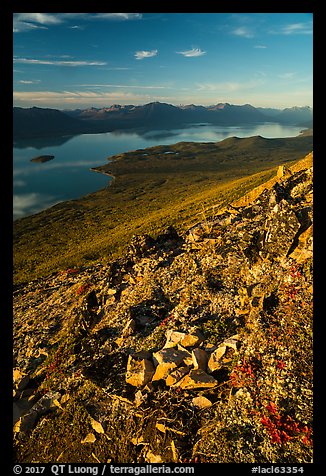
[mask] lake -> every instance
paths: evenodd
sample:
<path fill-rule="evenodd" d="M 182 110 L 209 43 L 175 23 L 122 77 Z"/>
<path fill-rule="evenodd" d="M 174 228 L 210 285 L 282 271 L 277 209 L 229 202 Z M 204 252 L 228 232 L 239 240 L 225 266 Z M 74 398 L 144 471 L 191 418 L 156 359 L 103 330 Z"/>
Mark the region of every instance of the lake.
<path fill-rule="evenodd" d="M 273 123 L 258 124 L 235 126 L 220 126 L 209 124 L 195 124 L 183 129 L 163 130 L 155 130 L 143 132 L 131 131 L 117 131 L 99 134 L 83 134 L 78 136 L 43 139 L 34 139 L 15 141 L 13 152 L 13 175 L 14 179 L 13 188 L 13 220 L 31 215 L 62 201 L 75 199 L 108 186 L 111 179 L 107 176 L 91 171 L 90 168 L 105 164 L 109 156 L 132 150 L 141 149 L 157 145 L 167 145 L 182 141 L 207 142 L 217 142 L 232 136 L 245 137 L 260 135 L 267 138 L 292 137 L 300 133 L 302 127 L 284 125 Z M 30 159 L 45 155 L 55 156 L 53 160 L 41 162 L 34 162 Z"/>

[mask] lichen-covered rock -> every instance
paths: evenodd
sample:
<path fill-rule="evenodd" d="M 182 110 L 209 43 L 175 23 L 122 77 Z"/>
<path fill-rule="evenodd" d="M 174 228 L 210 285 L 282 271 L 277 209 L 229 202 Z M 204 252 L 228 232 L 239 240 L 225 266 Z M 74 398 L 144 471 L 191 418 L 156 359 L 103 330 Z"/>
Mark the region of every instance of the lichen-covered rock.
<path fill-rule="evenodd" d="M 199 348 L 195 348 L 192 352 L 192 356 L 193 364 L 194 369 L 201 369 L 205 371 L 207 366 L 208 358 L 207 354 L 203 349 Z"/>
<path fill-rule="evenodd" d="M 181 364 L 184 363 L 184 359 L 188 357 L 188 352 L 186 351 L 180 350 L 173 347 L 172 348 L 168 347 L 169 348 L 164 348 L 157 352 L 153 354 L 153 359 L 156 366 L 154 375 L 153 376 L 153 381 L 164 379 L 175 369 Z"/>
<path fill-rule="evenodd" d="M 189 366 L 183 366 L 176 369 L 168 375 L 165 381 L 165 382 L 167 386 L 171 386 L 178 382 L 182 378 L 191 370 L 191 367 Z"/>
<path fill-rule="evenodd" d="M 209 388 L 213 388 L 218 384 L 217 380 L 213 377 L 209 375 L 204 371 L 200 369 L 193 369 L 184 377 L 174 385 L 178 387 L 185 390 Z"/>
<path fill-rule="evenodd" d="M 37 413 L 33 412 L 30 412 L 20 417 L 18 421 L 15 424 L 13 429 L 14 433 L 29 434 L 27 433 L 31 432 L 35 425 L 37 420 Z"/>
<path fill-rule="evenodd" d="M 264 256 L 276 257 L 279 256 L 286 255 L 290 249 L 294 239 L 300 227 L 300 223 L 297 218 L 296 215 L 287 201 L 283 200 L 274 206 L 270 214 L 267 218 L 265 225 L 265 233 L 263 251 Z"/>
<path fill-rule="evenodd" d="M 166 363 L 161 363 L 156 366 L 154 375 L 153 376 L 152 381 L 163 380 L 174 370 L 177 366 L 175 362 L 164 362 Z"/>
<path fill-rule="evenodd" d="M 144 386 L 149 382 L 150 382 L 154 374 L 155 370 L 152 362 L 145 358 L 136 358 L 130 354 L 129 356 L 127 366 L 126 378 L 126 382 L 131 385 L 136 387 L 140 387 Z"/>
<path fill-rule="evenodd" d="M 186 335 L 184 332 L 180 332 L 173 330 L 168 330 L 166 334 L 167 339 L 165 344 L 164 347 L 165 348 L 175 347 L 178 343 L 180 343 L 182 339 L 184 339 Z"/>
<path fill-rule="evenodd" d="M 29 411 L 19 418 L 14 427 L 14 433 L 23 433 L 27 434 L 33 429 L 37 422 L 39 418 L 47 413 L 52 410 L 58 408 L 58 401 L 61 397 L 61 394 L 58 392 L 49 391 L 35 404 L 33 406 Z"/>
<path fill-rule="evenodd" d="M 151 450 L 148 450 L 145 454 L 145 461 L 152 464 L 163 463 L 163 460 L 161 455 L 153 453 Z"/>
<path fill-rule="evenodd" d="M 209 358 L 207 366 L 209 372 L 213 372 L 221 368 L 222 364 L 221 365 L 221 360 L 224 355 L 226 351 L 226 345 L 223 344 L 220 346 L 212 352 Z"/>
<path fill-rule="evenodd" d="M 21 379 L 16 380 L 15 385 L 17 390 L 19 391 L 23 391 L 28 385 L 30 381 L 30 375 L 25 375 L 20 378 Z"/>
<path fill-rule="evenodd" d="M 239 344 L 239 340 L 233 337 L 227 339 L 225 339 L 223 343 L 226 347 L 230 347 L 231 348 L 236 352 L 238 351 L 240 343 Z"/>
<path fill-rule="evenodd" d="M 172 364 L 176 367 L 180 365 L 185 357 L 189 356 L 186 352 L 173 348 L 164 348 L 159 351 L 154 353 L 153 354 L 153 358 L 154 362 L 156 365 L 161 364 Z"/>
<path fill-rule="evenodd" d="M 138 258 L 145 256 L 149 253 L 155 242 L 152 237 L 146 234 L 142 235 L 134 235 L 131 240 L 128 252 L 131 257 Z"/>
<path fill-rule="evenodd" d="M 302 263 L 308 260 L 313 258 L 313 225 L 310 225 L 306 230 L 299 235 L 297 244 L 289 256 L 293 259 L 298 263 Z"/>
<path fill-rule="evenodd" d="M 191 333 L 187 334 L 181 339 L 180 343 L 183 347 L 187 348 L 197 346 L 205 339 L 202 333 L 199 329 L 194 329 Z"/>
<path fill-rule="evenodd" d="M 192 399 L 192 403 L 194 407 L 196 407 L 200 409 L 208 408 L 212 406 L 212 402 L 207 398 L 203 396 L 197 396 Z"/>

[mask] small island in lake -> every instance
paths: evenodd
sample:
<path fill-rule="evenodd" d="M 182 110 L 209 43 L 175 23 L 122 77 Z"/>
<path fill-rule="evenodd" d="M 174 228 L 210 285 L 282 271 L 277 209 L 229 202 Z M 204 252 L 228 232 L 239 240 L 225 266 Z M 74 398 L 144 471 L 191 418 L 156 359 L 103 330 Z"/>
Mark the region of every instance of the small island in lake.
<path fill-rule="evenodd" d="M 36 162 L 41 163 L 46 162 L 50 160 L 54 159 L 55 156 L 53 155 L 42 155 L 31 159 L 32 162 Z"/>

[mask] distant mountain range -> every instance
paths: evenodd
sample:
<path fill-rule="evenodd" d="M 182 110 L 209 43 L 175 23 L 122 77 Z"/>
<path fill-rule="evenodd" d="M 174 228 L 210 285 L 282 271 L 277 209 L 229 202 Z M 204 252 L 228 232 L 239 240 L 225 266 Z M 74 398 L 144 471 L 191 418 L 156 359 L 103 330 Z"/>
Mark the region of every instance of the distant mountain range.
<path fill-rule="evenodd" d="M 13 138 L 20 138 L 41 137 L 50 136 L 56 136 L 68 134 L 68 135 L 82 133 L 86 133 L 90 130 L 88 124 L 83 122 L 60 111 L 55 109 L 33 107 L 31 108 L 22 108 L 18 107 L 13 109 Z"/>
<path fill-rule="evenodd" d="M 86 133 L 99 133 L 122 129 L 130 129 L 141 128 L 148 129 L 184 127 L 192 123 L 206 123 L 226 125 L 238 125 L 252 123 L 275 122 L 283 124 L 290 124 L 305 127 L 312 127 L 313 115 L 312 107 L 296 107 L 283 109 L 263 108 L 256 108 L 248 104 L 242 105 L 234 105 L 227 103 L 219 103 L 215 105 L 206 107 L 194 104 L 179 106 L 157 102 L 154 102 L 139 106 L 129 105 L 119 105 L 115 104 L 109 107 L 68 110 L 61 110 L 34 107 L 28 108 L 13 107 L 13 131 L 14 139 L 23 138 L 81 134 Z"/>

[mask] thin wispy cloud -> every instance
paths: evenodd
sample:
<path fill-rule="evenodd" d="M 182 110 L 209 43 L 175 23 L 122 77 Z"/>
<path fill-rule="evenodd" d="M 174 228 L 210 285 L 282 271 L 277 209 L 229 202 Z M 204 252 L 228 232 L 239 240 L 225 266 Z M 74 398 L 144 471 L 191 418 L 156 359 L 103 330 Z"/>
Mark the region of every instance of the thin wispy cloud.
<path fill-rule="evenodd" d="M 305 22 L 293 23 L 285 25 L 277 29 L 271 29 L 268 33 L 275 35 L 312 35 L 313 33 L 313 25 L 312 21 L 308 21 L 310 22 Z"/>
<path fill-rule="evenodd" d="M 59 104 L 66 105 L 88 105 L 92 106 L 97 105 L 102 105 L 119 102 L 119 103 L 146 102 L 154 98 L 145 94 L 141 95 L 130 92 L 116 91 L 118 92 L 88 91 L 80 91 L 60 91 L 56 92 L 52 91 L 13 91 L 13 97 L 17 105 L 31 104 L 37 104 L 41 105 L 45 104 L 58 106 Z"/>
<path fill-rule="evenodd" d="M 312 23 L 308 22 L 309 23 L 297 23 L 289 24 L 283 27 L 281 31 L 282 33 L 286 35 L 303 34 L 312 34 Z"/>
<path fill-rule="evenodd" d="M 257 70 L 255 73 L 255 75 L 261 78 L 262 77 L 267 77 L 267 73 L 265 71 L 261 70 Z"/>
<path fill-rule="evenodd" d="M 181 51 L 175 52 L 178 54 L 180 54 L 186 57 L 197 57 L 202 56 L 206 54 L 206 51 L 204 51 L 199 48 L 192 48 L 191 50 Z"/>
<path fill-rule="evenodd" d="M 103 87 L 116 88 L 137 89 L 171 89 L 171 87 L 170 86 L 160 85 L 142 85 L 122 84 L 92 84 L 87 83 L 89 84 L 79 84 L 75 86 L 80 87 L 90 87 L 99 88 Z"/>
<path fill-rule="evenodd" d="M 32 23 L 20 21 L 19 22 L 15 21 L 13 23 L 13 32 L 16 33 L 34 30 L 36 29 L 40 29 L 47 30 L 48 28 L 49 27 L 34 24 Z"/>
<path fill-rule="evenodd" d="M 233 13 L 228 16 L 231 21 L 239 23 L 244 24 L 252 23 L 252 18 L 249 16 L 243 13 Z"/>
<path fill-rule="evenodd" d="M 13 32 L 20 32 L 37 29 L 47 29 L 46 25 L 60 24 L 62 21 L 60 18 L 53 14 L 45 13 L 15 13 L 13 17 Z"/>
<path fill-rule="evenodd" d="M 57 15 L 61 22 L 66 22 L 72 20 L 83 20 L 92 21 L 96 20 L 111 21 L 124 21 L 141 20 L 143 16 L 141 13 L 59 13 L 55 15 Z"/>
<path fill-rule="evenodd" d="M 37 84 L 41 82 L 41 80 L 21 80 L 17 82 L 20 84 Z"/>
<path fill-rule="evenodd" d="M 133 69 L 129 67 L 104 67 L 99 69 L 102 69 L 100 70 L 113 71 L 125 71 Z"/>
<path fill-rule="evenodd" d="M 97 19 L 110 20 L 138 20 L 142 19 L 142 14 L 138 13 L 97 13 L 93 15 L 93 18 Z"/>
<path fill-rule="evenodd" d="M 226 82 L 206 83 L 197 83 L 197 90 L 201 91 L 216 92 L 224 93 L 227 92 L 232 92 L 251 89 L 261 85 L 265 82 L 261 78 L 256 80 L 250 80 L 242 82 L 236 82 L 230 81 Z"/>
<path fill-rule="evenodd" d="M 254 48 L 257 49 L 265 49 L 268 47 L 264 45 L 255 45 Z"/>
<path fill-rule="evenodd" d="M 37 59 L 25 58 L 20 58 L 16 57 L 13 59 L 14 63 L 28 64 L 39 65 L 44 65 L 65 66 L 69 67 L 90 66 L 103 66 L 108 64 L 106 62 L 98 61 L 66 61 Z"/>
<path fill-rule="evenodd" d="M 46 25 L 62 23 L 62 21 L 61 17 L 55 14 L 49 13 L 15 13 L 14 16 L 14 20 L 19 21 L 23 21 L 41 24 Z"/>
<path fill-rule="evenodd" d="M 13 31 L 16 33 L 36 29 L 47 29 L 49 26 L 63 24 L 72 21 L 94 20 L 119 21 L 139 20 L 142 18 L 142 14 L 138 13 L 54 13 L 15 13 L 13 19 Z M 82 29 L 83 27 L 77 24 L 68 27 L 75 29 Z"/>
<path fill-rule="evenodd" d="M 245 38 L 252 38 L 254 37 L 254 33 L 247 27 L 242 26 L 232 30 L 232 34 L 238 36 Z"/>
<path fill-rule="evenodd" d="M 294 72 L 284 72 L 286 73 L 282 73 L 278 75 L 278 78 L 283 79 L 291 79 L 295 77 L 296 75 L 296 73 Z"/>
<path fill-rule="evenodd" d="M 143 59 L 152 57 L 157 56 L 158 52 L 158 50 L 156 49 L 148 51 L 144 50 L 140 51 L 136 51 L 134 55 L 137 60 L 141 60 Z"/>

